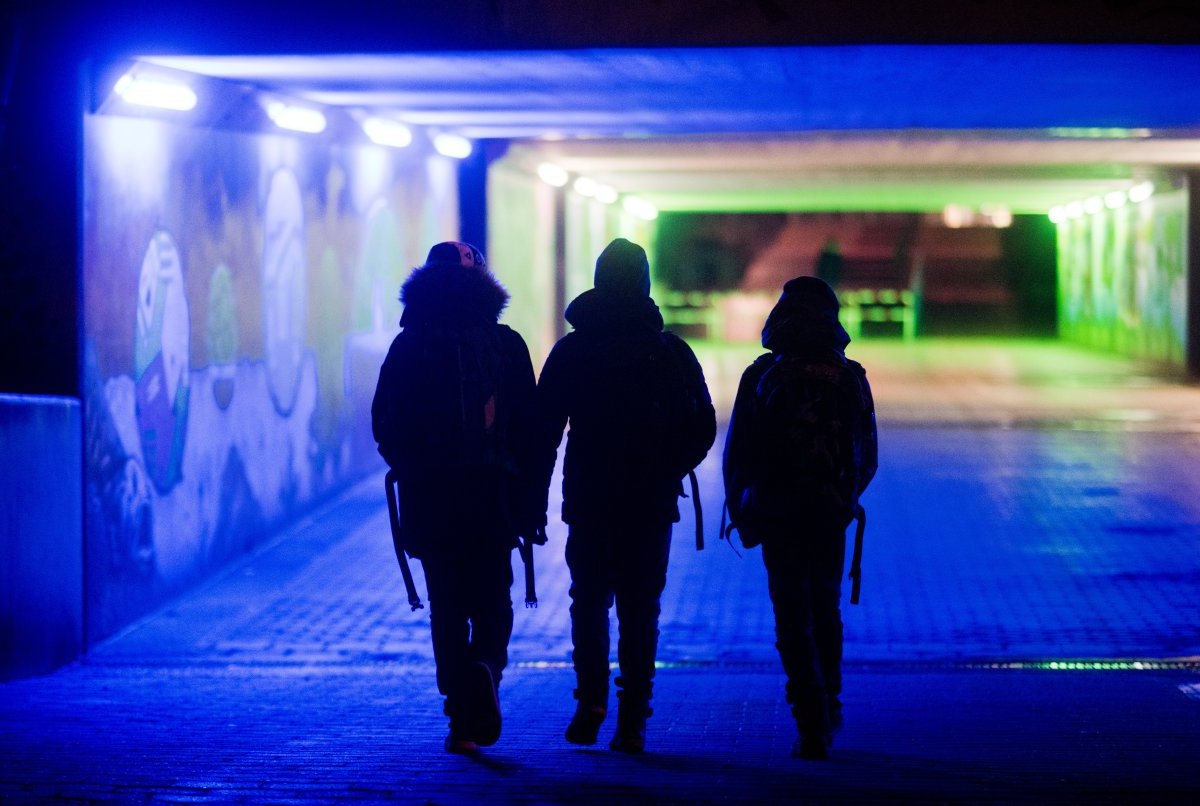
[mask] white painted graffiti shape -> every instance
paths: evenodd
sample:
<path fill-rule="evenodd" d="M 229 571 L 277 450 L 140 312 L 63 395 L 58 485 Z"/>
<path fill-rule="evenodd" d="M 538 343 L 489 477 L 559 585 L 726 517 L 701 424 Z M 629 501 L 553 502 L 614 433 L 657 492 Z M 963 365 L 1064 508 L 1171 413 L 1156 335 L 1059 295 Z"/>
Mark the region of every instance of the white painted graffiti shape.
<path fill-rule="evenodd" d="M 301 366 L 304 359 L 304 346 L 306 307 L 306 254 L 303 203 L 299 184 L 294 172 L 281 168 L 271 175 L 263 214 L 264 228 L 263 251 L 263 301 L 264 355 L 272 398 L 279 412 L 285 416 L 290 414 L 295 402 Z"/>

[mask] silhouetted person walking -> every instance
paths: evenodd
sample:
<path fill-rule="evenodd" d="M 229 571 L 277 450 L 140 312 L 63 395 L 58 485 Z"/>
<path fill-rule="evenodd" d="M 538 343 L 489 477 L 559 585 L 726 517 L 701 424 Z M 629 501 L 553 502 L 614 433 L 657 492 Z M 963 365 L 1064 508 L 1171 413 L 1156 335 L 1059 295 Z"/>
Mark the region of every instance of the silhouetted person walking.
<path fill-rule="evenodd" d="M 594 287 L 573 300 L 564 315 L 574 329 L 553 346 L 537 384 L 541 420 L 541 490 L 547 490 L 564 427 L 571 423 L 564 464 L 563 519 L 570 526 L 565 556 L 571 573 L 571 616 L 577 707 L 565 737 L 575 744 L 594 745 L 608 708 L 610 643 L 608 614 L 615 601 L 619 630 L 618 720 L 611 748 L 625 752 L 643 751 L 654 677 L 661 595 L 665 582 L 673 522 L 679 521 L 678 501 L 684 476 L 704 458 L 715 437 L 715 414 L 699 363 L 685 341 L 663 330 L 664 320 L 649 294 L 649 266 L 643 248 L 620 237 L 607 246 L 596 262 Z"/>
<path fill-rule="evenodd" d="M 480 250 L 463 242 L 438 243 L 403 284 L 401 329 L 383 362 L 372 408 L 373 432 L 380 451 L 397 478 L 402 541 L 409 554 L 421 560 L 428 590 L 437 681 L 450 723 L 445 749 L 462 754 L 494 743 L 500 735 L 501 719 L 497 695 L 513 624 L 511 554 L 519 535 L 533 536 L 546 521 L 529 467 L 533 442 L 535 380 L 527 347 L 519 334 L 497 321 L 509 295 L 488 271 Z"/>
<path fill-rule="evenodd" d="M 839 243 L 836 238 L 830 237 L 824 245 L 815 264 L 814 269 L 816 276 L 830 285 L 835 291 L 840 287 L 844 272 L 844 261 Z"/>
<path fill-rule="evenodd" d="M 787 678 L 786 694 L 800 734 L 793 754 L 808 759 L 826 759 L 833 735 L 841 725 L 843 627 L 840 606 L 846 527 L 861 513 L 859 499 L 877 468 L 877 438 L 872 395 L 862 366 L 844 356 L 850 339 L 838 320 L 838 299 L 828 284 L 814 277 L 799 277 L 787 283 L 763 330 L 763 346 L 770 351 L 756 360 L 742 375 L 728 431 L 723 467 L 726 496 L 731 518 L 747 548 L 761 543 L 776 624 L 777 647 Z"/>

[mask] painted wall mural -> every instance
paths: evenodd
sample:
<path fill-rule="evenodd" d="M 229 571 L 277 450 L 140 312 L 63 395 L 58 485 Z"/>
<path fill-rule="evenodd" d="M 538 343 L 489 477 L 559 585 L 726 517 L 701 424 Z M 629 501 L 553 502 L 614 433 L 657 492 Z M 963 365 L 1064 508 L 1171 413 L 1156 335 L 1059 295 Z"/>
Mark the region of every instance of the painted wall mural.
<path fill-rule="evenodd" d="M 83 264 L 87 635 L 92 641 L 105 637 L 362 474 L 381 466 L 370 435 L 369 408 L 379 366 L 398 325 L 398 285 L 434 241 L 456 237 L 458 226 L 454 168 L 441 157 L 281 135 L 192 130 L 159 121 L 92 116 L 85 119 L 84 246 Z"/>
<path fill-rule="evenodd" d="M 1186 308 L 1187 202 L 1185 190 L 1156 194 L 1145 201 L 1066 220 L 1058 226 L 1059 331 L 1063 338 L 1094 347 L 1183 367 L 1186 359 Z"/>

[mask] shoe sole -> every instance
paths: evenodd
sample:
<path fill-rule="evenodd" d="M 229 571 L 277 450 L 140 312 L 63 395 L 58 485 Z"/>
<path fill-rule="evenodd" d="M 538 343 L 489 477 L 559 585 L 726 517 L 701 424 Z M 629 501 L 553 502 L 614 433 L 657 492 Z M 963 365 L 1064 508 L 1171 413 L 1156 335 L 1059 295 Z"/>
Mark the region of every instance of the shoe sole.
<path fill-rule="evenodd" d="M 478 747 L 477 743 L 469 740 L 456 740 L 448 738 L 444 743 L 444 747 L 447 752 L 459 755 L 472 755 L 478 752 Z"/>

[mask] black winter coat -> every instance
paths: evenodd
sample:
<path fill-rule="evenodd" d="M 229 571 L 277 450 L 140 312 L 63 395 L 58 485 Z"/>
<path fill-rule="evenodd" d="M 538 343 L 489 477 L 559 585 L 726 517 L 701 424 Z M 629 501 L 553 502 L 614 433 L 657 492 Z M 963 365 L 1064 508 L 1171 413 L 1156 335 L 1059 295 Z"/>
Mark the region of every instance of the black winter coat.
<path fill-rule="evenodd" d="M 678 501 L 684 476 L 704 458 L 716 437 L 715 413 L 701 367 L 688 344 L 674 334 L 663 332 L 663 318 L 650 297 L 619 294 L 593 289 L 579 296 L 566 308 L 565 317 L 574 329 L 556 343 L 545 363 L 537 386 L 540 427 L 538 445 L 539 487 L 545 497 L 565 425 L 570 424 L 563 473 L 563 519 L 566 523 L 639 521 L 665 523 L 679 521 Z M 656 422 L 646 399 L 654 394 L 682 402 L 667 405 L 681 414 Z M 647 381 L 645 366 L 649 355 L 652 377 Z"/>
<path fill-rule="evenodd" d="M 532 472 L 535 380 L 528 350 L 520 334 L 497 322 L 509 295 L 490 274 L 476 269 L 436 266 L 416 269 L 402 287 L 402 332 L 395 338 L 382 366 L 372 408 L 372 428 L 381 455 L 398 476 L 401 519 L 406 547 L 417 558 L 436 550 L 456 551 L 478 541 L 511 543 L 545 522 Z M 482 385 L 477 378 L 489 378 L 486 388 L 497 390 L 491 402 L 470 400 Z"/>

